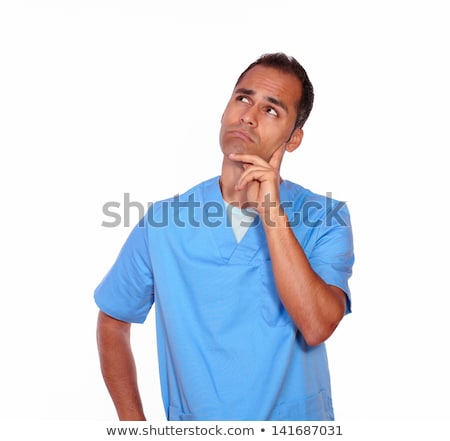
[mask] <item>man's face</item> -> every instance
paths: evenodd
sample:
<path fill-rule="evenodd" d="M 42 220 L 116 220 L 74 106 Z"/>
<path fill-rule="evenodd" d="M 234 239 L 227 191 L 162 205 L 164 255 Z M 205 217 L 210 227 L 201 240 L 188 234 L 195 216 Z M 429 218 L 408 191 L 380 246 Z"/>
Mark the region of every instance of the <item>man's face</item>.
<path fill-rule="evenodd" d="M 255 154 L 268 162 L 273 153 L 282 145 L 289 141 L 295 125 L 297 104 L 301 97 L 302 88 L 300 82 L 294 75 L 285 73 L 274 68 L 257 65 L 247 72 L 235 88 L 222 117 L 220 135 L 220 144 L 224 154 L 237 153 Z"/>

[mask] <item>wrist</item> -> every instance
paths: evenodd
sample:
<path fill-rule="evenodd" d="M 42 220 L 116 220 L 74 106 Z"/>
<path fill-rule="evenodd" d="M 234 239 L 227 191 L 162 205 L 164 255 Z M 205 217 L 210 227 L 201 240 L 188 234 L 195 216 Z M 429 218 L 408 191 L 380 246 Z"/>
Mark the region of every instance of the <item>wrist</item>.
<path fill-rule="evenodd" d="M 263 224 L 266 229 L 273 229 L 284 228 L 289 227 L 289 221 L 286 214 L 283 209 L 281 205 L 275 205 L 269 209 L 264 210 L 260 215 Z"/>

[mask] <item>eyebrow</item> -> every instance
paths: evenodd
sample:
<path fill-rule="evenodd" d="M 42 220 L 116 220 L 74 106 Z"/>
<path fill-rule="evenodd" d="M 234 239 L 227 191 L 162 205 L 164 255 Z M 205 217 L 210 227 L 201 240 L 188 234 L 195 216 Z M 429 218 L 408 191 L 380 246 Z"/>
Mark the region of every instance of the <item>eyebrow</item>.
<path fill-rule="evenodd" d="M 263 98 L 273 104 L 280 107 L 281 108 L 287 113 L 288 113 L 288 108 L 286 104 L 282 101 L 276 98 L 269 96 L 267 96 Z M 240 88 L 235 90 L 235 94 L 242 94 L 252 96 L 254 96 L 256 93 L 253 89 Z"/>

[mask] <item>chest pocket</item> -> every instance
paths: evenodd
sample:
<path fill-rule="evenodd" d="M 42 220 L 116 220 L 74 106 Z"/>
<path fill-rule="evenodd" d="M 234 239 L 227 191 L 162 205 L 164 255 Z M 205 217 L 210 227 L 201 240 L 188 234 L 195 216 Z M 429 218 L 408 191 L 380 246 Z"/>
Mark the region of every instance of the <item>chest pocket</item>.
<path fill-rule="evenodd" d="M 285 326 L 289 324 L 293 324 L 289 315 L 280 300 L 274 279 L 271 260 L 262 260 L 260 266 L 260 273 L 262 288 L 260 295 L 261 297 L 261 303 L 262 315 L 267 324 L 272 327 Z"/>

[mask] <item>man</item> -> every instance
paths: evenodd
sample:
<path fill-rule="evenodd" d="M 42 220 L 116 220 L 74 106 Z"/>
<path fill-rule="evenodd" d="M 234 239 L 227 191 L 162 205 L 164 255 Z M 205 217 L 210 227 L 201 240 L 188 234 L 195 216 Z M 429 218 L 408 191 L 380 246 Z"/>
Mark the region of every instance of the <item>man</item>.
<path fill-rule="evenodd" d="M 113 266 L 96 290 L 95 299 L 100 309 L 97 334 L 102 374 L 121 420 L 145 420 L 136 379 L 136 371 L 130 344 L 130 323 L 144 321 L 151 306 L 155 303 L 161 390 L 167 418 L 173 420 L 334 420 L 328 365 L 324 342 L 333 332 L 345 314 L 350 312 L 350 294 L 348 284 L 353 262 L 352 236 L 348 212 L 344 204 L 315 194 L 280 177 L 280 167 L 284 154 L 294 152 L 302 142 L 303 126 L 312 108 L 313 89 L 305 71 L 295 59 L 280 53 L 264 55 L 248 67 L 239 78 L 221 120 L 220 143 L 224 155 L 221 175 L 202 183 L 180 196 L 155 203 L 130 235 Z"/>

